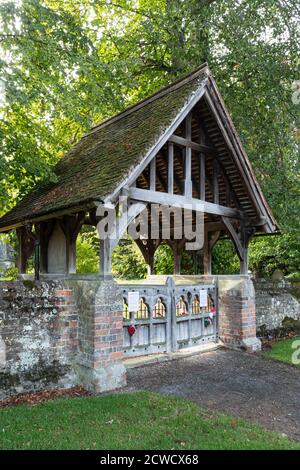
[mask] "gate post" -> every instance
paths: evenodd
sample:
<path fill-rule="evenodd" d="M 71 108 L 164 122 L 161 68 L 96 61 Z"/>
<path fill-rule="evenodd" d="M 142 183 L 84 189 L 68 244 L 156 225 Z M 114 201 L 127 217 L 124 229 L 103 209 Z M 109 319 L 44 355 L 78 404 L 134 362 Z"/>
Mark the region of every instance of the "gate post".
<path fill-rule="evenodd" d="M 249 276 L 219 276 L 219 333 L 220 339 L 224 342 L 226 346 L 238 349 L 243 349 L 249 352 L 254 352 L 261 349 L 261 342 L 256 336 L 256 321 L 255 298 L 255 291 L 252 281 Z"/>
<path fill-rule="evenodd" d="M 94 283 L 85 281 L 85 286 L 78 291 L 77 294 L 79 309 L 79 323 L 78 344 L 79 348 L 76 367 L 79 384 L 94 393 L 98 393 L 115 389 L 126 385 L 126 370 L 122 361 L 123 355 L 123 308 L 121 290 L 113 279 L 108 279 Z"/>

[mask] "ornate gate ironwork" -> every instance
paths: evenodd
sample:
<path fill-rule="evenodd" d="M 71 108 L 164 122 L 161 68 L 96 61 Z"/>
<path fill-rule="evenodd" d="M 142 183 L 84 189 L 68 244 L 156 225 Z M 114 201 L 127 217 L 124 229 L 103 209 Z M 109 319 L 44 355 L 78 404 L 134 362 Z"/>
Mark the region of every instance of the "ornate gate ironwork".
<path fill-rule="evenodd" d="M 122 285 L 123 297 L 124 356 L 136 356 L 154 353 L 175 351 L 179 349 L 189 347 L 206 342 L 218 342 L 217 286 L 216 281 L 212 284 L 178 285 L 174 282 L 173 278 L 169 277 L 164 285 L 146 284 L 140 284 Z M 128 295 L 129 291 L 139 291 L 139 301 L 138 310 L 134 312 L 128 312 Z M 207 307 L 201 307 L 200 298 L 200 290 L 204 290 L 207 294 Z"/>

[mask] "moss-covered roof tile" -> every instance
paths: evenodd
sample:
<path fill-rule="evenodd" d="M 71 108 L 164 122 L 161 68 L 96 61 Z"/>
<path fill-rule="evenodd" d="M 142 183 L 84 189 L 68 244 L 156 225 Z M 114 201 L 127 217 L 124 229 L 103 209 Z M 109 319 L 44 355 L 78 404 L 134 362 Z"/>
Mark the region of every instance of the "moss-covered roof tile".
<path fill-rule="evenodd" d="M 147 152 L 157 141 L 164 132 L 168 128 L 184 106 L 199 88 L 206 76 L 206 67 L 202 66 L 196 71 L 153 95 L 94 128 L 78 142 L 70 152 L 54 167 L 54 171 L 57 176 L 57 182 L 49 184 L 44 183 L 39 185 L 16 205 L 10 212 L 0 219 L 0 228 L 10 226 L 70 207 L 76 207 L 88 201 L 98 199 L 102 200 L 107 196 L 112 193 L 137 164 L 146 156 Z"/>

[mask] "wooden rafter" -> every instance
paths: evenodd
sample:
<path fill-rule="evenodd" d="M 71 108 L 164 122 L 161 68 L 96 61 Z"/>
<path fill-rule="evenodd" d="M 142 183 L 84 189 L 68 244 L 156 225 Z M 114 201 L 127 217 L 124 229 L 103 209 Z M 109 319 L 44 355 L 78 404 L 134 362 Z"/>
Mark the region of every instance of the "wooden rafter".
<path fill-rule="evenodd" d="M 210 138 L 204 122 L 201 122 L 197 114 L 196 117 L 200 131 L 201 141 L 205 142 L 206 141 L 210 147 L 214 150 L 216 158 L 215 159 L 216 165 L 224 181 L 226 190 L 226 199 L 229 206 L 230 202 L 229 199 L 232 199 L 238 210 L 242 210 L 242 208 L 235 191 L 227 175 L 223 165 L 219 158 L 219 152 L 213 143 Z"/>

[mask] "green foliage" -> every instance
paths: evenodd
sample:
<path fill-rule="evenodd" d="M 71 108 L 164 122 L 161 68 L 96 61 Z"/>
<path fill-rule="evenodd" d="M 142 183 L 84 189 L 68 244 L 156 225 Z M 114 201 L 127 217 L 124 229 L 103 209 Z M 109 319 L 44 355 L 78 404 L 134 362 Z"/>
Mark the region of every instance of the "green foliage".
<path fill-rule="evenodd" d="M 17 279 L 18 275 L 18 269 L 15 267 L 8 267 L 4 272 L 1 278 L 0 279 L 5 280 L 13 280 Z"/>
<path fill-rule="evenodd" d="M 147 267 L 141 254 L 136 244 L 128 237 L 121 240 L 115 249 L 112 256 L 112 272 L 115 278 L 132 280 L 133 279 L 142 279 L 146 277 L 147 273 Z"/>
<path fill-rule="evenodd" d="M 299 271 L 299 233 L 295 231 L 292 231 L 279 236 L 263 237 L 257 237 L 250 243 L 249 260 L 249 267 L 254 272 L 257 277 L 271 276 L 275 269 L 279 269 L 286 275 L 290 274 L 293 277 L 297 277 L 297 271 Z"/>
<path fill-rule="evenodd" d="M 0 7 L 0 61 L 1 83 L 6 95 L 0 102 L 0 214 L 12 206 L 40 180 L 54 178 L 51 167 L 93 124 L 143 97 L 207 60 L 214 74 L 249 156 L 260 184 L 284 233 L 282 237 L 272 237 L 253 243 L 250 263 L 256 271 L 270 273 L 274 267 L 282 267 L 287 275 L 299 271 L 300 259 L 300 217 L 299 105 L 292 101 L 292 83 L 300 78 L 299 45 L 299 7 L 297 1 L 257 0 L 238 2 L 234 0 L 186 0 L 182 2 L 175 0 L 121 0 L 117 2 L 82 0 L 63 2 L 59 0 L 24 0 L 19 2 L 2 1 Z M 229 249 L 216 247 L 214 261 L 217 270 L 236 271 L 236 260 L 224 261 Z M 170 271 L 169 261 L 158 261 L 158 272 L 163 267 Z M 188 270 L 192 263 L 186 254 L 183 268 Z M 144 270 L 138 260 L 138 273 Z"/>
<path fill-rule="evenodd" d="M 273 236 L 254 237 L 249 246 L 249 270 L 257 277 L 270 277 L 276 269 L 280 269 L 283 273 L 289 277 L 294 278 L 300 277 L 299 272 L 299 235 L 294 231 L 289 233 L 285 233 L 281 235 Z M 213 274 L 234 274 L 239 273 L 239 260 L 234 247 L 230 240 L 222 240 L 215 245 L 213 252 L 212 260 Z"/>
<path fill-rule="evenodd" d="M 296 271 L 292 273 L 287 275 L 286 277 L 289 279 L 300 279 L 300 271 Z"/>
<path fill-rule="evenodd" d="M 239 273 L 240 268 L 240 264 L 239 259 L 235 251 L 235 248 L 230 240 L 220 240 L 215 246 L 212 253 L 212 270 L 213 274 L 235 274 Z"/>
<path fill-rule="evenodd" d="M 96 251 L 90 242 L 82 237 L 80 234 L 77 239 L 76 246 L 76 250 L 77 254 L 76 259 L 76 272 L 84 274 L 95 273 L 99 272 L 99 255 L 97 255 Z"/>
<path fill-rule="evenodd" d="M 161 244 L 157 249 L 155 253 L 154 260 L 154 264 L 155 274 L 162 275 L 169 275 L 173 274 L 174 264 L 173 258 L 173 254 L 171 249 L 168 245 L 164 244 Z"/>

